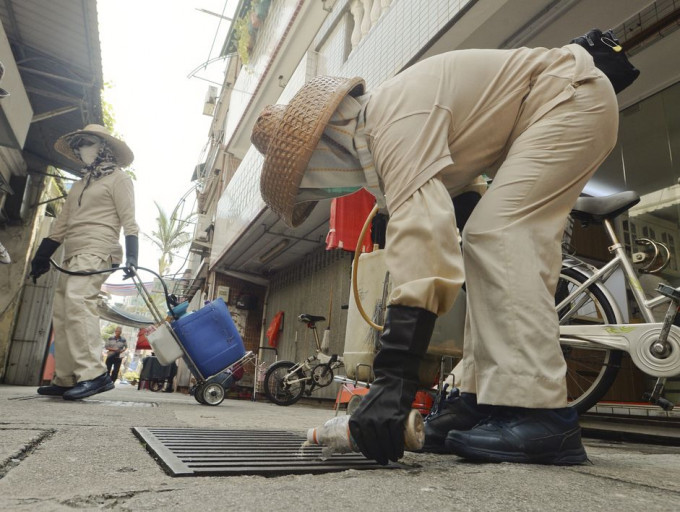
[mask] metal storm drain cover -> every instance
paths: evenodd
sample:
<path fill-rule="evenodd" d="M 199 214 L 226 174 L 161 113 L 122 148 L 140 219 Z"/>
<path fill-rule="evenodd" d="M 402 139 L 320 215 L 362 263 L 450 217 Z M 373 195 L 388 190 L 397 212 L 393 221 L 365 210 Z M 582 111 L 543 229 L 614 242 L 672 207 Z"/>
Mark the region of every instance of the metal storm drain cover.
<path fill-rule="evenodd" d="M 339 472 L 350 469 L 381 469 L 402 467 L 395 464 L 383 466 L 365 458 L 360 454 L 335 454 L 325 460 L 321 460 L 321 446 L 301 446 L 306 439 L 301 435 L 286 431 L 214 430 L 199 429 L 147 428 L 133 427 L 133 432 L 145 444 L 148 451 L 156 456 L 171 476 L 209 476 L 222 475 L 226 476 L 245 475 L 277 476 L 291 474 Z"/>

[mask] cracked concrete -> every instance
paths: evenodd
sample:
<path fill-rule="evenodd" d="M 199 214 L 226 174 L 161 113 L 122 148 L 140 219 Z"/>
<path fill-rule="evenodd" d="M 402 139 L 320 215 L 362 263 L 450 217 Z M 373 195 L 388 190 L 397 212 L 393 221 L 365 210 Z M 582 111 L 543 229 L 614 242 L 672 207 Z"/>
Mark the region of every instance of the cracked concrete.
<path fill-rule="evenodd" d="M 269 403 L 227 400 L 217 407 L 202 406 L 186 395 L 154 393 L 124 386 L 86 401 L 67 402 L 59 398 L 36 397 L 33 388 L 0 386 L 0 511 L 145 510 L 182 511 L 199 509 L 203 512 L 215 510 L 280 511 L 331 508 L 335 511 L 467 510 L 580 511 L 585 509 L 624 512 L 676 511 L 680 493 L 680 448 L 586 440 L 586 448 L 593 464 L 569 468 L 506 464 L 490 465 L 465 463 L 453 456 L 408 453 L 403 460 L 408 468 L 388 471 L 349 471 L 319 475 L 294 475 L 272 478 L 255 476 L 174 478 L 167 475 L 131 432 L 131 427 L 154 427 L 292 430 L 298 433 L 324 422 L 335 414 L 330 408 L 302 404 L 282 408 Z"/>

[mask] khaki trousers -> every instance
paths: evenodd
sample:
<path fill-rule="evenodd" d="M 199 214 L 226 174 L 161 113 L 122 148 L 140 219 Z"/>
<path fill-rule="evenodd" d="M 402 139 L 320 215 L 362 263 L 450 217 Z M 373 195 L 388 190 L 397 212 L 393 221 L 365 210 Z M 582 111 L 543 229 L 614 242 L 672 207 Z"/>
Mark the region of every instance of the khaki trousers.
<path fill-rule="evenodd" d="M 467 311 L 461 391 L 476 393 L 479 403 L 534 408 L 556 408 L 566 406 L 566 367 L 559 344 L 559 325 L 554 306 L 554 296 L 561 263 L 561 237 L 569 211 L 588 180 L 615 145 L 619 110 L 612 88 L 605 80 L 592 80 L 575 87 L 573 95 L 527 126 L 521 116 L 517 121 L 522 130 L 511 136 L 503 163 L 496 173 L 492 185 L 482 198 L 465 227 L 463 235 L 463 256 L 467 294 Z M 394 286 L 391 303 L 425 308 L 438 314 L 449 309 L 462 281 L 460 258 L 457 247 L 451 202 L 441 181 L 434 178 L 392 213 L 388 227 L 386 255 Z M 447 183 L 455 182 L 455 164 L 446 175 Z M 469 174 L 461 170 L 461 180 L 469 180 Z"/>
<path fill-rule="evenodd" d="M 104 273 L 87 276 L 73 276 L 65 274 L 60 275 L 54 303 L 53 320 L 55 339 L 55 373 L 53 384 L 69 387 L 79 382 L 93 379 L 105 373 L 106 369 L 101 360 L 102 345 L 99 317 L 97 311 L 97 299 L 101 286 L 110 274 Z M 110 262 L 91 254 L 80 254 L 70 258 L 64 262 L 63 267 L 71 271 L 89 271 L 110 268 Z"/>

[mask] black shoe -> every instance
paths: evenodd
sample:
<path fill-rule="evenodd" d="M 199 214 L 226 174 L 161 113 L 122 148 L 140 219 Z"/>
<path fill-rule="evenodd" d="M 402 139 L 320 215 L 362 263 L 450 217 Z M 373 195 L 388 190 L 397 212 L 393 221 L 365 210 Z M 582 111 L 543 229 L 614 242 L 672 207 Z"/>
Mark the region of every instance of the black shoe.
<path fill-rule="evenodd" d="M 487 418 L 492 410 L 491 406 L 477 404 L 475 394 L 467 393 L 460 393 L 458 388 L 454 388 L 447 395 L 445 387 L 432 410 L 424 420 L 425 426 L 425 439 L 422 451 L 433 453 L 446 453 L 445 440 L 448 432 L 453 430 L 460 431 L 469 430 L 483 420 Z"/>
<path fill-rule="evenodd" d="M 80 399 L 113 389 L 115 387 L 108 374 L 102 374 L 102 375 L 94 379 L 77 383 L 72 389 L 63 394 L 63 398 L 67 400 L 75 400 Z"/>
<path fill-rule="evenodd" d="M 447 451 L 473 461 L 490 462 L 510 462 L 567 465 L 582 464 L 588 460 L 581 439 L 581 429 L 579 425 L 577 412 L 573 408 L 550 409 L 530 409 L 503 407 L 493 407 L 497 410 L 489 418 L 470 430 L 463 432 L 454 430 L 448 434 L 445 441 Z"/>
<path fill-rule="evenodd" d="M 69 387 L 60 386 L 52 384 L 47 386 L 42 386 L 37 389 L 37 393 L 41 395 L 48 396 L 62 396 L 66 392 L 73 388 Z"/>

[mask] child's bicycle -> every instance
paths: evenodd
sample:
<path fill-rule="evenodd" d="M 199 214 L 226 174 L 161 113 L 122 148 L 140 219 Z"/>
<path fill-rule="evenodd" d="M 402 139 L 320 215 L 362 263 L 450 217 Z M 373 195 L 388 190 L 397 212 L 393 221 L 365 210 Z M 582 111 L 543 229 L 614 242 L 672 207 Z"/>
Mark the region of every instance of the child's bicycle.
<path fill-rule="evenodd" d="M 587 411 L 603 397 L 613 382 L 620 367 L 623 352 L 629 353 L 634 364 L 643 372 L 657 379 L 652 391 L 644 396 L 644 400 L 668 410 L 673 409 L 673 403 L 661 396 L 667 378 L 680 375 L 680 327 L 674 324 L 680 303 L 680 289 L 663 284 L 657 287 L 658 296 L 647 300 L 637 274 L 613 228 L 613 220 L 639 202 L 638 193 L 628 191 L 601 198 L 579 198 L 570 216 L 585 225 L 592 224 L 603 225 L 610 241 L 609 251 L 614 255 L 613 259 L 599 269 L 568 254 L 564 258 L 556 295 L 556 308 L 560 321 L 560 342 L 567 365 L 568 394 L 571 406 L 582 412 Z M 623 317 L 605 282 L 618 268 L 621 268 L 633 297 L 643 317 L 643 323 L 623 324 Z M 667 251 L 663 244 L 646 239 L 635 241 L 641 245 L 653 245 L 655 254 L 649 259 L 652 264 L 657 258 L 659 247 Z M 663 304 L 668 306 L 663 323 L 655 322 L 652 309 Z"/>
<path fill-rule="evenodd" d="M 322 316 L 316 316 L 308 314 L 302 314 L 297 317 L 300 322 L 305 323 L 313 332 L 316 345 L 316 353 L 301 362 L 286 361 L 284 360 L 275 362 L 267 369 L 264 379 L 264 393 L 269 400 L 278 405 L 286 406 L 294 404 L 302 397 L 304 392 L 309 397 L 314 390 L 330 385 L 334 379 L 334 371 L 343 366 L 343 359 L 336 354 L 330 355 L 323 353 L 317 330 L 316 323 L 327 320 Z"/>

